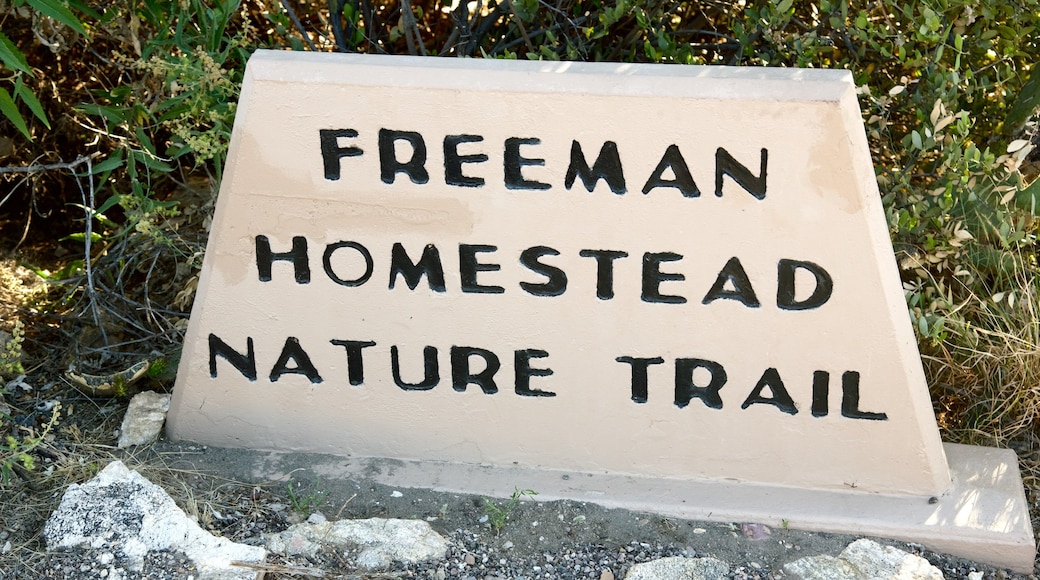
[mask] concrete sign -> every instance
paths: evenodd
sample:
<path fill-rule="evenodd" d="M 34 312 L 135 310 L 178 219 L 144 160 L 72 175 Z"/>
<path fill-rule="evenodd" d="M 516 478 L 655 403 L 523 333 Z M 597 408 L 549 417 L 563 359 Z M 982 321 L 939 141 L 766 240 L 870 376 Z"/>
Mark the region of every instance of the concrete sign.
<path fill-rule="evenodd" d="M 839 71 L 489 61 L 259 52 L 250 61 L 168 424 L 172 436 L 220 445 L 697 482 L 737 482 L 832 492 L 942 497 L 956 487 L 933 414 L 903 297 L 850 73 Z"/>

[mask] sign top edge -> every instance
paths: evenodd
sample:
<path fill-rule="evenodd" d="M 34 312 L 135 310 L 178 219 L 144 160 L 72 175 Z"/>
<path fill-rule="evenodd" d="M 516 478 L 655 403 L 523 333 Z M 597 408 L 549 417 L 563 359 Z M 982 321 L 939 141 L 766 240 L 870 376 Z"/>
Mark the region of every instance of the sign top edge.
<path fill-rule="evenodd" d="M 783 68 L 773 67 L 558 61 L 527 61 L 338 53 L 318 53 L 259 49 L 249 59 L 248 69 L 253 79 L 280 82 L 320 82 L 326 84 L 442 88 L 531 92 L 569 92 L 602 94 L 707 97 L 783 100 L 838 101 L 855 86 L 848 70 Z M 356 70 L 358 74 L 344 74 L 344 66 Z"/>

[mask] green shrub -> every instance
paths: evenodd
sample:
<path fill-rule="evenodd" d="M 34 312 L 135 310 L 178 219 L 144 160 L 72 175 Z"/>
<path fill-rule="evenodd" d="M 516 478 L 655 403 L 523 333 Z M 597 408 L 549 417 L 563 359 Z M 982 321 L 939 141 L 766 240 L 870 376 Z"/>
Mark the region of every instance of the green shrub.
<path fill-rule="evenodd" d="M 20 104 L 29 110 L 35 118 L 47 128 L 51 128 L 47 114 L 35 91 L 28 82 L 36 76 L 28 60 L 21 50 L 3 30 L 15 26 L 32 29 L 35 34 L 39 25 L 34 22 L 46 19 L 51 28 L 65 27 L 73 33 L 87 36 L 88 32 L 73 10 L 96 17 L 95 12 L 79 2 L 72 2 L 49 0 L 23 0 L 11 2 L 11 6 L 0 11 L 5 27 L 0 29 L 0 64 L 12 74 L 3 79 L 3 84 L 9 84 L 10 89 L 0 85 L 0 112 L 28 141 L 33 138 Z M 20 12 L 24 6 L 30 10 Z"/>

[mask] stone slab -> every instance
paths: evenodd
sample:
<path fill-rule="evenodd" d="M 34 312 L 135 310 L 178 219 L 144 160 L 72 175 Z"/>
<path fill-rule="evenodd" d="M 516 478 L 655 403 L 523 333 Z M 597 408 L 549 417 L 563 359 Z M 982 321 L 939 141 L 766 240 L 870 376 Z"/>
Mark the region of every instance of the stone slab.
<path fill-rule="evenodd" d="M 953 487 L 933 503 L 931 497 L 856 493 L 852 488 L 847 491 L 824 491 L 745 483 L 709 481 L 688 481 L 557 470 L 534 470 L 521 467 L 406 461 L 376 458 L 328 458 L 311 464 L 311 471 L 323 478 L 361 478 L 396 487 L 428 488 L 439 491 L 509 497 L 517 484 L 537 491 L 536 501 L 566 499 L 693 520 L 761 523 L 780 528 L 785 524 L 799 530 L 872 536 L 922 544 L 932 550 L 1011 569 L 1024 574 L 1032 573 L 1036 551 L 1029 513 L 1015 452 L 1009 450 L 945 443 L 945 448 L 953 476 Z M 264 473 L 273 479 L 277 474 Z"/>
<path fill-rule="evenodd" d="M 249 63 L 167 425 L 171 436 L 216 445 L 576 470 L 652 477 L 731 480 L 831 490 L 854 484 L 865 493 L 942 494 L 950 479 L 905 303 L 851 75 L 846 71 L 584 63 L 515 62 L 258 51 Z"/>

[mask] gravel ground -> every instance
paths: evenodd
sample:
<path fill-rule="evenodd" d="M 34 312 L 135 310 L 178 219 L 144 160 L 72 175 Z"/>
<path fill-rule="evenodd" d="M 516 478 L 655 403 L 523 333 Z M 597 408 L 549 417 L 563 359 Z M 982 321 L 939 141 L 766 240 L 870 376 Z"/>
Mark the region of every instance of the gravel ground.
<path fill-rule="evenodd" d="M 288 477 L 258 478 L 249 468 L 257 463 L 248 452 L 160 442 L 153 446 L 111 453 L 171 494 L 180 506 L 210 532 L 247 544 L 264 545 L 266 536 L 283 530 L 318 511 L 328 519 L 387 517 L 425 520 L 451 543 L 443 561 L 397 568 L 376 574 L 358 571 L 349 552 L 324 551 L 312 558 L 270 556 L 263 568 L 265 580 L 297 578 L 418 578 L 480 580 L 503 579 L 621 579 L 632 565 L 667 556 L 714 557 L 729 564 L 731 579 L 784 578 L 783 565 L 799 558 L 823 554 L 835 556 L 858 537 L 761 526 L 752 522 L 721 523 L 688 521 L 574 501 L 540 501 L 526 497 L 510 510 L 505 499 L 490 500 L 509 515 L 500 529 L 493 528 L 485 497 L 409 488 L 397 488 L 362 479 L 321 479 L 307 466 L 311 456 L 293 456 Z M 149 553 L 143 570 L 133 573 L 110 545 L 88 552 L 46 552 L 39 537 L 42 518 L 3 524 L 0 539 L 0 578 L 188 580 L 198 573 L 180 554 Z M 1039 575 L 1023 575 L 928 551 L 917 545 L 878 540 L 929 559 L 949 579 L 1015 580 L 1036 579 Z M 10 501 L 26 501 L 20 496 L 11 496 Z"/>
<path fill-rule="evenodd" d="M 632 565 L 669 556 L 718 557 L 709 550 L 633 541 L 626 545 L 578 544 L 538 553 L 514 552 L 488 540 L 485 533 L 457 530 L 448 536 L 451 545 L 445 559 L 440 562 L 399 567 L 382 573 L 364 573 L 355 568 L 348 554 L 323 552 L 313 559 L 282 559 L 272 556 L 262 571 L 266 572 L 265 579 L 313 577 L 328 578 L 407 578 L 475 580 L 591 579 L 596 580 L 621 579 Z M 141 572 L 130 571 L 126 561 L 105 550 L 94 550 L 85 552 L 52 553 L 31 575 L 14 575 L 10 578 L 38 578 L 60 580 L 104 578 L 111 580 L 185 580 L 197 577 L 197 571 L 191 562 L 181 554 L 165 552 L 149 552 Z M 967 579 L 972 572 L 981 572 L 983 576 L 971 576 L 976 579 L 1014 580 L 1037 577 L 1012 574 L 1006 571 L 926 551 L 912 545 L 891 543 L 924 557 L 941 569 L 947 579 Z M 782 568 L 776 564 L 764 564 L 751 557 L 726 560 L 730 567 L 730 578 L 743 580 L 785 578 Z"/>

